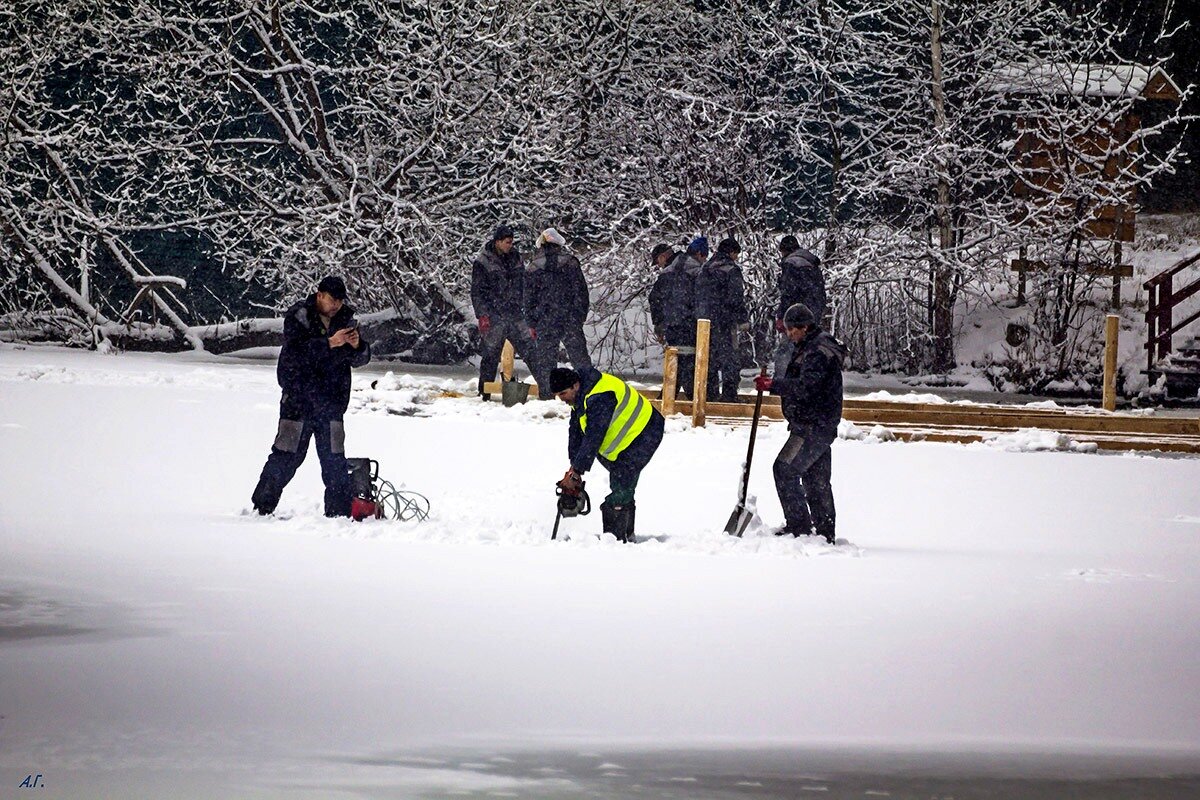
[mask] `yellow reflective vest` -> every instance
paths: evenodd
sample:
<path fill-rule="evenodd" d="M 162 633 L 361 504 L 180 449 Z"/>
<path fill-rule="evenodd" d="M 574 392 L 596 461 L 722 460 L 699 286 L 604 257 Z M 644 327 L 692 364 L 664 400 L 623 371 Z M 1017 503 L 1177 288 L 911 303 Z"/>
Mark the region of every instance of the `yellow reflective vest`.
<path fill-rule="evenodd" d="M 611 461 L 615 460 L 637 437 L 645 428 L 650 421 L 653 411 L 651 405 L 640 393 L 618 378 L 603 372 L 600 378 L 586 395 L 583 402 L 583 410 L 579 417 L 580 428 L 586 432 L 588 398 L 600 393 L 614 392 L 617 398 L 617 403 L 599 451 L 599 456 Z"/>

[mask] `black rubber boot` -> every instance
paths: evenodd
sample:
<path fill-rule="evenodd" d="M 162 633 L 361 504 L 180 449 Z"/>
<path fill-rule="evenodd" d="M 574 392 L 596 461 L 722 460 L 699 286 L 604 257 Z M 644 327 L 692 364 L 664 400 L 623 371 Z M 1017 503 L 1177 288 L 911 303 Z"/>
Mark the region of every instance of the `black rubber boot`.
<path fill-rule="evenodd" d="M 614 526 L 613 532 L 618 540 L 624 543 L 629 543 L 633 542 L 633 535 L 635 511 L 635 507 L 633 503 L 622 506 L 613 508 Z"/>
<path fill-rule="evenodd" d="M 602 529 L 604 533 L 616 533 L 616 517 L 614 508 L 607 501 L 601 503 L 600 508 L 602 519 Z"/>

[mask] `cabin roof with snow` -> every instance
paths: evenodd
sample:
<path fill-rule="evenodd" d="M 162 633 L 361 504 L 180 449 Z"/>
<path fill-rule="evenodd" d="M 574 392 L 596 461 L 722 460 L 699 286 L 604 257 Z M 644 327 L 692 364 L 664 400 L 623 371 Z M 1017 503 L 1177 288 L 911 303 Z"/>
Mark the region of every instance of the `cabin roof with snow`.
<path fill-rule="evenodd" d="M 1134 97 L 1155 100 L 1165 100 L 1177 103 L 1182 100 L 1182 91 L 1161 68 L 1130 64 L 1057 63 L 1024 63 L 1006 65 L 993 71 L 991 89 L 998 93 L 1040 94 L 1044 93 L 1107 98 Z"/>

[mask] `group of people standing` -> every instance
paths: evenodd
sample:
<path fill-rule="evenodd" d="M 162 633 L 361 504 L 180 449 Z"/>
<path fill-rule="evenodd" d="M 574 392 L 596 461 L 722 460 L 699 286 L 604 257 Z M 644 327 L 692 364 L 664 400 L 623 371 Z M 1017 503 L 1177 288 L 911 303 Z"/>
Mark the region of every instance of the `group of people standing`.
<path fill-rule="evenodd" d="M 577 368 L 592 367 L 583 328 L 590 306 L 589 290 L 579 261 L 569 250 L 563 237 L 552 227 L 538 235 L 533 256 L 526 263 L 514 242 L 514 230 L 506 225 L 499 225 L 472 263 L 471 297 L 478 323 L 480 346 L 479 394 L 485 399 L 484 384 L 493 380 L 505 341 L 511 342 L 517 355 L 526 363 L 539 387 L 548 387 L 550 371 L 556 366 L 560 345 L 565 346 L 570 362 Z M 542 392 L 541 399 L 550 399 L 549 393 Z"/>
<path fill-rule="evenodd" d="M 541 232 L 527 264 L 515 246 L 513 228 L 501 224 L 473 261 L 471 294 L 480 333 L 479 393 L 487 400 L 484 384 L 494 379 L 503 344 L 508 339 L 533 373 L 543 399 L 555 397 L 572 407 L 568 431 L 568 468 L 558 487 L 564 494 L 582 491 L 583 476 L 597 461 L 610 472 L 610 492 L 601 505 L 603 530 L 622 541 L 634 541 L 637 481 L 663 439 L 664 418 L 641 393 L 616 376 L 594 368 L 582 329 L 589 309 L 588 288 L 578 259 L 567 249 L 565 239 L 552 227 Z M 835 515 L 831 483 L 831 449 L 842 411 L 844 346 L 819 326 L 826 309 L 826 292 L 818 258 L 789 235 L 780 240 L 779 302 L 776 327 L 784 337 L 777 352 L 774 375 L 757 377 L 756 389 L 781 396 L 783 413 L 789 424 L 789 438 L 774 464 L 774 476 L 787 523 L 776 535 L 820 535 L 833 544 Z M 278 433 L 251 500 L 257 513 L 271 515 L 315 436 L 325 485 L 325 513 L 330 516 L 350 515 L 350 485 L 344 451 L 343 416 L 348 404 L 351 368 L 365 365 L 371 356 L 369 343 L 360 336 L 343 280 L 333 275 L 322 280 L 313 294 L 291 306 L 284 319 L 284 340 L 277 371 L 282 393 Z M 696 237 L 682 253 L 662 243 L 651 251 L 651 260 L 660 270 L 649 297 L 655 334 L 661 344 L 678 348 L 680 387 L 689 397 L 693 382 L 697 319 L 711 320 L 709 398 L 736 402 L 740 373 L 738 338 L 750 325 L 736 239 L 723 239 L 710 259 L 706 237 Z M 558 366 L 559 346 L 565 346 L 572 368 Z"/>
<path fill-rule="evenodd" d="M 716 255 L 709 260 L 707 238 L 697 237 L 681 252 L 676 252 L 669 245 L 659 244 L 651 251 L 651 260 L 660 271 L 650 293 L 650 310 L 656 338 L 665 347 L 675 347 L 678 352 L 678 390 L 690 399 L 693 387 L 697 319 L 710 319 L 710 367 L 706 395 L 709 399 L 727 402 L 736 402 L 740 365 L 738 347 L 740 336 L 749 330 L 749 318 L 742 275 L 738 260 L 741 248 L 734 239 L 728 238 L 719 243 Z M 780 268 L 777 281 L 779 300 L 775 324 L 779 334 L 786 334 L 784 318 L 787 309 L 798 302 L 805 305 L 819 322 L 827 311 L 826 293 L 819 257 L 800 246 L 795 236 L 787 235 L 780 240 Z M 776 352 L 775 363 L 777 372 L 782 374 L 793 348 L 785 335 Z"/>

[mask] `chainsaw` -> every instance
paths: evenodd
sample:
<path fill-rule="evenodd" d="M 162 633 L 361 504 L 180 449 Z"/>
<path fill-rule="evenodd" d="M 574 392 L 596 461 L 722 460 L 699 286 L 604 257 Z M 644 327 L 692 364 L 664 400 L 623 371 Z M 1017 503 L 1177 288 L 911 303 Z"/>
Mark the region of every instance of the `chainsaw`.
<path fill-rule="evenodd" d="M 556 539 L 559 526 L 562 518 L 589 514 L 591 510 L 590 498 L 585 489 L 585 482 L 577 477 L 569 482 L 566 478 L 556 484 L 557 504 L 557 511 L 551 538 L 552 540 Z"/>

